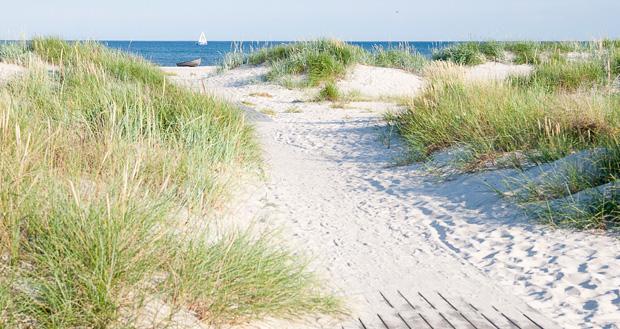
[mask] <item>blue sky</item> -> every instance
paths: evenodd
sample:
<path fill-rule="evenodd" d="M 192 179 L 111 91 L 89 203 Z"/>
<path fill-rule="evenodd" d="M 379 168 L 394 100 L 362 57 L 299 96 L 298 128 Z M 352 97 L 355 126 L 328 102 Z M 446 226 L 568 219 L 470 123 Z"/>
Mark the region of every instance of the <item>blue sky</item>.
<path fill-rule="evenodd" d="M 158 40 L 194 40 L 204 30 L 210 40 L 296 40 L 320 37 L 331 37 L 349 40 L 476 40 L 481 39 L 588 40 L 605 37 L 620 38 L 620 0 L 427 0 L 423 1 L 403 0 L 252 0 L 179 0 L 173 1 L 149 0 L 105 0 L 95 1 L 73 0 L 25 0 L 17 1 L 3 0 L 0 6 L 0 39 L 18 39 L 35 35 L 54 35 L 69 39 Z"/>

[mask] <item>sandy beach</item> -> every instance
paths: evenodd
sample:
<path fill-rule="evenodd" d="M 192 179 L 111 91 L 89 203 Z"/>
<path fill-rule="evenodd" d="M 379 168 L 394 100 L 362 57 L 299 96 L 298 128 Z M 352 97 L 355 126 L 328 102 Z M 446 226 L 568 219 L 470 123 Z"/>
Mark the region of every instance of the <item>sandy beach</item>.
<path fill-rule="evenodd" d="M 620 329 L 620 33 L 618 0 L 524 2 L 520 1 L 250 1 L 119 2 L 27 1 L 2 3 L 0 14 L 0 329 L 129 329 Z"/>
<path fill-rule="evenodd" d="M 323 279 L 334 295 L 342 297 L 350 313 L 338 319 L 322 316 L 301 321 L 267 320 L 249 323 L 242 328 L 358 328 L 361 322 L 366 328 L 404 328 L 403 323 L 414 326 L 490 328 L 581 328 L 590 327 L 617 328 L 620 299 L 620 247 L 617 236 L 600 232 L 554 229 L 531 220 L 513 203 L 495 192 L 506 188 L 502 182 L 524 175 L 513 168 L 463 173 L 449 166 L 454 149 L 438 152 L 427 162 L 403 164 L 406 145 L 383 120 L 384 112 L 403 110 L 396 99 L 413 96 L 422 91 L 426 84 L 424 77 L 400 70 L 356 65 L 339 84 L 340 88 L 356 95 L 359 99 L 337 106 L 330 102 L 314 101 L 318 88 L 290 89 L 266 82 L 264 76 L 270 68 L 262 66 L 245 66 L 220 73 L 215 67 L 185 68 L 162 68 L 170 81 L 233 102 L 245 110 L 259 137 L 265 162 L 266 178 L 245 182 L 224 217 L 218 219 L 222 225 L 278 230 L 287 246 L 311 257 L 311 269 Z M 489 63 L 462 69 L 466 81 L 501 80 L 512 74 L 529 75 L 530 66 Z M 172 321 L 179 327 L 206 327 L 189 313 L 178 313 Z M 25 70 L 18 65 L 0 64 L 0 81 L 7 81 Z M 525 170 L 525 175 L 536 176 L 540 168 L 535 166 Z M 163 304 L 152 308 L 161 310 L 168 306 Z"/>
<path fill-rule="evenodd" d="M 258 180 L 241 194 L 227 219 L 239 223 L 253 222 L 268 228 L 278 228 L 291 246 L 313 256 L 312 268 L 324 278 L 336 294 L 345 298 L 352 314 L 343 321 L 324 318 L 310 320 L 298 327 L 319 328 L 358 327 L 358 317 L 370 328 L 383 328 L 382 320 L 399 329 L 398 310 L 406 305 L 389 305 L 386 300 L 399 300 L 398 293 L 413 297 L 418 292 L 447 315 L 454 310 L 439 297 L 452 301 L 464 315 L 483 313 L 502 328 L 517 327 L 506 318 L 514 319 L 521 328 L 554 328 L 617 327 L 620 308 L 620 249 L 617 237 L 610 234 L 550 228 L 529 220 L 516 205 L 498 195 L 489 187 L 499 187 L 504 179 L 521 175 L 513 169 L 493 170 L 466 174 L 436 175 L 448 153 L 437 154 L 434 162 L 398 165 L 405 146 L 381 118 L 384 111 L 400 111 L 399 104 L 384 99 L 415 95 L 426 85 L 422 77 L 400 70 L 358 65 L 340 84 L 342 89 L 358 93 L 364 101 L 346 103 L 344 108 L 333 108 L 329 102 L 312 102 L 316 89 L 289 89 L 265 82 L 266 67 L 244 67 L 220 73 L 210 66 L 193 69 L 163 68 L 170 80 L 202 92 L 208 92 L 238 104 L 253 114 L 266 161 L 267 180 Z M 530 66 L 490 63 L 465 69 L 468 80 L 502 79 L 511 74 L 529 74 Z M 442 318 L 429 319 L 438 328 L 448 327 Z M 453 316 L 457 329 L 467 324 L 463 317 Z M 417 297 L 414 303 L 424 310 L 430 306 Z M 281 322 L 273 322 L 270 327 L 283 327 Z M 487 321 L 479 327 L 491 327 Z"/>

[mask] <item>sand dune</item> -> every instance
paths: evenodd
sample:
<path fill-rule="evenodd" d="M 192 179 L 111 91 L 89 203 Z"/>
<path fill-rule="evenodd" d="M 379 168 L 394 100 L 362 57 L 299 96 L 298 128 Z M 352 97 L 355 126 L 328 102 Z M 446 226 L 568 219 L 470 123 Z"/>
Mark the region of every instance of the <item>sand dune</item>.
<path fill-rule="evenodd" d="M 398 290 L 411 295 L 421 292 L 441 308 L 436 292 L 457 303 L 472 303 L 503 327 L 511 326 L 493 309 L 500 304 L 503 312 L 517 321 L 528 321 L 518 314 L 527 313 L 546 328 L 618 327 L 620 316 L 620 249 L 617 235 L 554 229 L 530 221 L 510 200 L 502 198 L 490 188 L 502 189 L 506 179 L 517 178 L 543 179 L 550 169 L 561 170 L 564 163 L 579 159 L 579 154 L 558 162 L 521 171 L 497 170 L 464 175 L 454 170 L 428 170 L 448 167 L 458 152 L 448 151 L 436 155 L 432 163 L 394 166 L 403 153 L 404 145 L 381 120 L 382 112 L 400 109 L 393 103 L 381 101 L 351 102 L 343 109 L 333 109 L 329 103 L 311 102 L 318 89 L 293 90 L 263 82 L 266 67 L 244 67 L 218 74 L 213 67 L 194 69 L 166 68 L 170 79 L 201 92 L 210 92 L 239 104 L 252 113 L 265 152 L 268 180 L 251 183 L 237 198 L 226 221 L 242 226 L 252 223 L 260 227 L 281 229 L 291 246 L 314 256 L 313 269 L 326 279 L 333 292 L 346 298 L 354 318 L 342 320 L 319 318 L 296 322 L 269 319 L 246 328 L 312 328 L 357 327 L 356 317 L 363 319 L 369 328 L 382 328 L 376 313 L 384 314 L 387 321 L 395 320 L 393 312 L 379 296 L 379 290 L 393 301 Z M 423 78 L 398 70 L 357 67 L 347 81 L 340 83 L 369 97 L 394 96 L 395 81 L 400 81 L 400 92 L 417 93 L 424 87 Z M 510 72 L 525 74 L 525 68 L 501 67 L 495 73 L 493 64 L 469 69 L 469 74 L 476 79 L 500 79 Z M 0 63 L 0 80 L 5 81 L 24 70 L 17 66 Z M 173 321 L 180 327 L 204 327 L 188 313 Z M 441 328 L 443 319 L 428 318 Z M 268 108 L 270 115 L 260 114 Z M 519 322 L 526 329 L 528 322 Z"/>
<path fill-rule="evenodd" d="M 369 66 L 357 64 L 351 69 L 346 78 L 338 82 L 337 87 L 345 93 L 358 92 L 363 96 L 370 97 L 392 97 L 407 96 L 416 93 L 419 89 L 423 87 L 424 81 L 419 77 L 402 70 Z"/>
<path fill-rule="evenodd" d="M 366 319 L 374 327 L 382 327 L 374 314 L 386 309 L 385 303 L 378 298 L 378 291 L 393 292 L 397 289 L 440 292 L 489 308 L 494 305 L 509 305 L 511 310 L 530 312 L 547 328 L 617 327 L 620 317 L 620 247 L 615 236 L 553 229 L 531 222 L 517 207 L 491 190 L 488 186 L 500 186 L 504 179 L 522 174 L 509 170 L 488 171 L 476 174 L 453 174 L 439 178 L 430 173 L 428 165 L 393 166 L 404 150 L 402 143 L 381 120 L 381 114 L 388 110 L 398 110 L 398 106 L 387 102 L 352 102 L 343 109 L 332 109 L 328 103 L 304 102 L 313 98 L 316 89 L 292 90 L 263 82 L 266 67 L 246 67 L 215 75 L 178 80 L 198 90 L 208 90 L 259 112 L 268 108 L 273 118 L 257 124 L 268 168 L 267 182 L 258 182 L 241 196 L 229 220 L 256 221 L 265 226 L 282 228 L 291 245 L 315 256 L 314 268 L 326 278 L 336 293 L 348 299 L 354 315 Z M 423 78 L 398 70 L 357 66 L 339 87 L 375 97 L 414 94 L 423 87 Z M 511 74 L 528 74 L 530 67 L 492 63 L 472 68 L 466 74 L 471 79 L 502 79 Z M 313 320 L 298 327 L 334 328 L 337 324 L 325 319 Z M 283 327 L 281 322 L 267 322 L 253 327 Z"/>

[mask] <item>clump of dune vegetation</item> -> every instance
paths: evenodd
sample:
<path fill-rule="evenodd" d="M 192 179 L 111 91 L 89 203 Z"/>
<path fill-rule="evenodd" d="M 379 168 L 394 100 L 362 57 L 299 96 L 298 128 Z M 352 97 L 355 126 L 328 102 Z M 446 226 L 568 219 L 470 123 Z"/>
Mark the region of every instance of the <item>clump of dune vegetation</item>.
<path fill-rule="evenodd" d="M 277 115 L 277 112 L 275 111 L 271 108 L 265 108 L 260 110 L 260 112 L 264 114 L 272 117 Z"/>
<path fill-rule="evenodd" d="M 577 149 L 586 148 L 604 137 L 612 136 L 617 130 L 615 122 L 609 123 L 607 119 L 617 120 L 616 108 L 620 105 L 618 97 L 612 97 L 600 94 L 586 94 L 576 95 L 547 93 L 546 89 L 538 88 L 525 89 L 507 84 L 484 83 L 480 84 L 466 83 L 462 81 L 436 81 L 423 94 L 409 102 L 409 110 L 399 115 L 397 121 L 401 132 L 417 153 L 426 154 L 450 146 L 465 143 L 480 153 L 527 151 L 542 156 L 541 160 L 553 160 Z"/>
<path fill-rule="evenodd" d="M 218 69 L 220 72 L 236 68 L 244 64 L 245 64 L 246 60 L 245 47 L 243 43 L 236 43 L 236 42 L 232 44 L 232 49 L 228 52 L 223 55 L 218 66 Z M 249 50 L 253 49 L 251 46 Z"/>
<path fill-rule="evenodd" d="M 493 42 L 468 42 L 464 43 L 460 43 L 440 49 L 436 49 L 433 53 L 432 59 L 437 60 L 450 61 L 458 64 L 467 65 L 474 65 L 481 64 L 489 60 L 497 61 L 503 59 L 503 48 L 499 43 Z"/>
<path fill-rule="evenodd" d="M 618 180 L 620 172 L 620 148 L 618 139 L 614 138 L 600 144 L 598 148 L 583 150 L 548 164 L 543 164 L 544 171 L 533 171 L 534 175 L 531 174 L 510 179 L 507 183 L 518 188 L 509 193 L 517 198 L 523 205 L 526 212 L 552 225 L 564 225 L 580 229 L 594 229 L 620 232 L 620 186 Z"/>
<path fill-rule="evenodd" d="M 332 101 L 332 102 L 340 100 L 342 96 L 341 93 L 334 82 L 327 82 L 319 92 L 319 94 L 317 98 L 318 101 Z"/>
<path fill-rule="evenodd" d="M 522 42 L 500 43 L 465 43 L 454 45 L 435 54 L 436 59 L 464 65 L 472 65 L 495 59 L 496 54 L 512 52 L 515 62 L 533 64 L 533 71 L 530 75 L 510 78 L 499 82 L 468 82 L 458 72 L 460 67 L 447 65 L 431 65 L 426 73 L 430 83 L 420 95 L 407 101 L 408 110 L 388 117 L 409 144 L 413 157 L 423 158 L 438 150 L 455 147 L 467 149 L 472 154 L 470 162 L 504 157 L 511 154 L 525 157 L 529 163 L 540 164 L 556 161 L 561 164 L 568 161 L 563 158 L 600 149 L 600 155 L 587 171 L 578 169 L 583 161 L 572 162 L 570 170 L 563 167 L 559 178 L 551 174 L 542 181 L 527 182 L 531 187 L 526 197 L 519 200 L 529 206 L 536 205 L 532 213 L 550 223 L 585 229 L 608 229 L 615 230 L 620 228 L 620 195 L 617 191 L 618 168 L 620 161 L 618 149 L 620 128 L 620 96 L 617 85 L 620 74 L 620 51 L 615 42 L 607 41 L 592 43 L 544 43 Z M 575 51 L 578 56 L 574 59 L 568 54 Z"/>
<path fill-rule="evenodd" d="M 607 87 L 611 87 L 620 75 L 620 48 L 611 47 L 598 49 L 591 45 L 589 51 L 583 51 L 577 54 L 584 58 L 570 59 L 558 52 L 552 53 L 546 60 L 539 63 L 535 66 L 535 70 L 532 75 L 513 79 L 516 84 L 526 87 L 542 88 L 551 91 L 557 90 L 562 91 L 571 91 L 599 89 Z"/>
<path fill-rule="evenodd" d="M 560 58 L 550 60 L 538 65 L 532 75 L 513 79 L 515 83 L 528 87 L 545 89 L 551 91 L 556 89 L 568 91 L 584 90 L 593 88 L 604 85 L 606 83 L 613 83 L 608 77 L 615 74 L 614 70 L 607 70 L 607 63 L 599 59 L 586 59 L 567 64 L 566 59 Z"/>
<path fill-rule="evenodd" d="M 233 69 L 239 67 L 245 63 L 245 54 L 241 51 L 235 50 L 225 54 L 219 64 L 218 68 L 219 72 Z"/>
<path fill-rule="evenodd" d="M 9 61 L 16 64 L 22 64 L 27 62 L 29 58 L 29 54 L 28 49 L 26 43 L 22 42 L 12 42 L 10 43 L 5 43 L 0 45 L 0 61 Z"/>
<path fill-rule="evenodd" d="M 265 316 L 297 316 L 313 312 L 336 312 L 339 306 L 336 300 L 323 294 L 315 278 L 306 271 L 304 259 L 278 246 L 273 236 L 246 232 L 232 232 L 219 236 L 191 229 L 192 222 L 199 221 L 223 203 L 236 176 L 250 172 L 259 165 L 257 146 L 240 110 L 227 103 L 177 87 L 167 82 L 164 74 L 146 61 L 107 49 L 97 43 L 85 42 L 68 43 L 57 39 L 36 39 L 26 44 L 0 47 L 1 61 L 17 62 L 28 67 L 28 73 L 12 79 L 0 88 L 0 327 L 73 328 L 134 327 L 138 311 L 151 299 L 161 300 L 172 308 L 192 311 L 205 323 L 235 323 Z"/>
<path fill-rule="evenodd" d="M 251 53 L 248 57 L 248 63 L 254 65 L 266 63 L 271 66 L 271 70 L 268 76 L 268 80 L 277 81 L 291 75 L 307 75 L 307 85 L 317 85 L 322 82 L 329 81 L 344 76 L 347 67 L 354 63 L 363 53 L 362 49 L 339 41 L 319 40 L 320 41 L 305 42 L 281 45 L 263 48 L 255 52 Z"/>
<path fill-rule="evenodd" d="M 401 44 L 397 46 L 388 48 L 378 47 L 374 47 L 373 51 L 369 52 L 366 52 L 366 59 L 362 61 L 365 64 L 381 67 L 396 68 L 415 73 L 420 72 L 429 61 L 425 57 L 406 44 Z"/>
<path fill-rule="evenodd" d="M 268 80 L 290 86 L 315 86 L 344 77 L 347 69 L 354 64 L 363 64 L 403 69 L 414 72 L 421 70 L 427 61 L 424 57 L 406 45 L 389 48 L 382 48 L 378 47 L 369 52 L 357 46 L 341 41 L 324 39 L 314 41 L 300 42 L 263 47 L 250 52 L 241 59 L 239 51 L 226 55 L 221 67 L 226 69 L 236 67 L 242 64 L 258 65 L 263 64 L 269 65 L 271 70 L 267 76 Z M 303 80 L 296 83 L 293 77 L 301 75 L 305 76 Z"/>
<path fill-rule="evenodd" d="M 462 65 L 477 65 L 489 61 L 503 62 L 502 61 L 512 62 L 516 64 L 537 64 L 544 60 L 545 57 L 565 55 L 571 52 L 589 52 L 595 48 L 611 48 L 603 42 L 599 43 L 587 42 L 544 42 L 522 41 L 508 42 L 485 41 L 481 42 L 459 42 L 439 49 L 435 49 L 432 56 L 434 60 L 450 61 Z M 614 43 L 608 42 L 609 46 Z"/>

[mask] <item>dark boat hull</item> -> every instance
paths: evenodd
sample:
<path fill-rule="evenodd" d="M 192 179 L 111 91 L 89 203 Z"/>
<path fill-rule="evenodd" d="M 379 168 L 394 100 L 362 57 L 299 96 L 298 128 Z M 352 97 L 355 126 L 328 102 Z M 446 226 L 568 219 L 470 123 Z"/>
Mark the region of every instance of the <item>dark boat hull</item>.
<path fill-rule="evenodd" d="M 196 59 L 188 61 L 180 62 L 176 64 L 179 67 L 196 67 L 200 65 L 201 63 L 201 59 L 199 58 Z"/>

